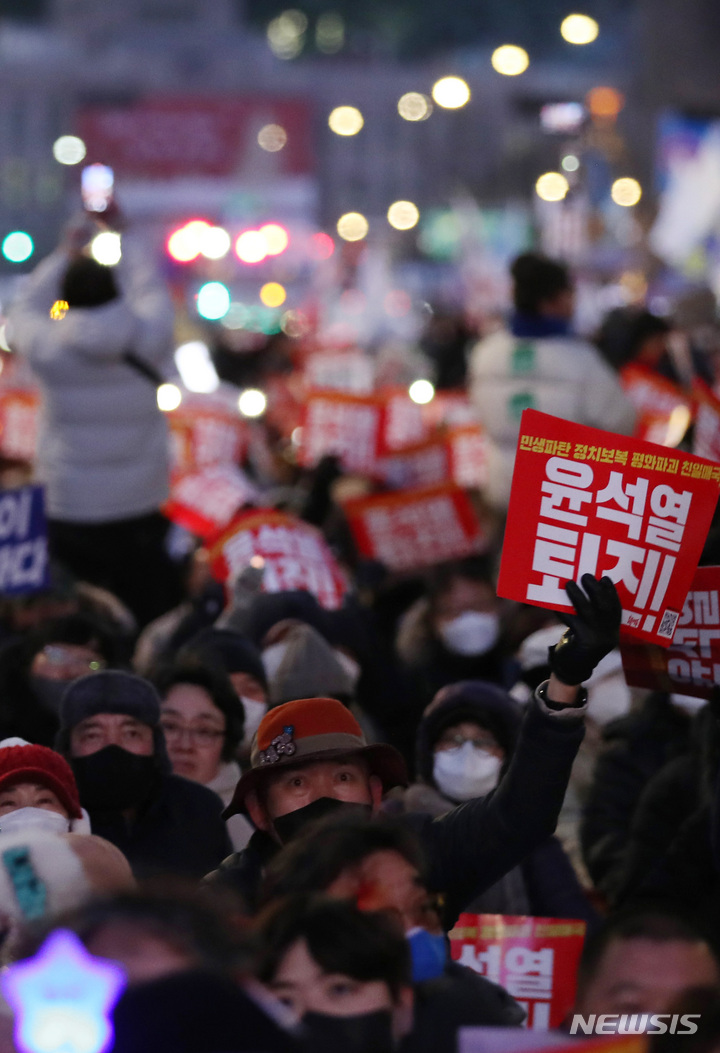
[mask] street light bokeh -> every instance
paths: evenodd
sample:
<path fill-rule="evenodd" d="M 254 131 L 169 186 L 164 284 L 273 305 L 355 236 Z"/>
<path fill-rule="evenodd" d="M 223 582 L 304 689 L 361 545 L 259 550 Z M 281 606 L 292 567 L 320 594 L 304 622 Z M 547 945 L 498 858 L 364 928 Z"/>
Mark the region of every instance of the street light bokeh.
<path fill-rule="evenodd" d="M 432 105 L 427 97 L 421 93 L 415 92 L 407 92 L 398 100 L 398 112 L 403 119 L 413 122 L 422 121 L 428 118 L 432 111 Z"/>
<path fill-rule="evenodd" d="M 435 102 L 444 109 L 459 109 L 468 103 L 471 97 L 470 89 L 465 80 L 456 76 L 447 76 L 440 79 L 433 85 L 432 96 Z"/>
<path fill-rule="evenodd" d="M 499 47 L 492 53 L 491 63 L 496 72 L 506 76 L 516 76 L 525 72 L 529 65 L 529 57 L 527 51 L 521 47 L 515 45 L 507 44 Z"/>
<path fill-rule="evenodd" d="M 536 182 L 535 189 L 537 194 L 543 201 L 550 202 L 558 202 L 564 199 L 569 190 L 569 184 L 566 178 L 562 173 L 552 171 L 547 172 L 540 176 Z"/>
<path fill-rule="evenodd" d="M 367 219 L 361 213 L 353 212 L 342 215 L 337 223 L 337 230 L 340 237 L 344 240 L 352 242 L 362 240 L 366 237 L 369 229 L 369 225 Z"/>
<path fill-rule="evenodd" d="M 397 230 L 408 230 L 413 228 L 418 223 L 420 216 L 419 210 L 413 202 L 402 200 L 393 203 L 389 208 L 387 214 L 387 218 L 390 225 Z"/>
<path fill-rule="evenodd" d="M 614 203 L 624 207 L 631 207 L 637 204 L 640 200 L 642 196 L 642 188 L 639 182 L 635 179 L 631 177 L 621 177 L 614 181 L 611 188 L 611 197 Z"/>
<path fill-rule="evenodd" d="M 569 15 L 562 21 L 560 31 L 563 38 L 569 43 L 576 45 L 586 45 L 593 42 L 599 34 L 599 26 L 596 20 L 585 14 L 574 13 Z"/>
<path fill-rule="evenodd" d="M 361 130 L 364 124 L 364 119 L 360 110 L 355 107 L 346 105 L 334 108 L 331 112 L 328 118 L 328 123 L 331 130 L 336 134 L 342 136 L 354 136 Z"/>

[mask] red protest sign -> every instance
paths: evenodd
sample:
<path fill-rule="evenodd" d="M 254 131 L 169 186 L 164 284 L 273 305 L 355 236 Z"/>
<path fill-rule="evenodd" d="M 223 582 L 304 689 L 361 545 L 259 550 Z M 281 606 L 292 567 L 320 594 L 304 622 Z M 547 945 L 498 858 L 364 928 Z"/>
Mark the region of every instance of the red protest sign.
<path fill-rule="evenodd" d="M 662 445 L 672 445 L 680 441 L 692 418 L 693 402 L 678 386 L 641 365 L 631 364 L 623 368 L 620 373 L 620 381 L 637 412 L 635 437 Z"/>
<path fill-rule="evenodd" d="M 444 438 L 439 434 L 432 438 L 420 443 L 400 449 L 379 460 L 376 467 L 376 473 L 386 484 L 394 489 L 403 489 L 444 484 L 450 476 L 450 451 Z"/>
<path fill-rule="evenodd" d="M 41 401 L 39 392 L 30 388 L 8 388 L 0 392 L 0 455 L 6 459 L 32 463 L 35 459 L 37 443 Z"/>
<path fill-rule="evenodd" d="M 663 648 L 651 645 L 639 645 L 626 639 L 621 642 L 621 652 L 625 677 L 628 685 L 709 699 L 714 685 L 720 684 L 720 566 L 698 568 L 693 579 L 679 620 L 669 647 Z"/>
<path fill-rule="evenodd" d="M 390 453 L 409 445 L 421 442 L 427 435 L 422 406 L 414 402 L 409 396 L 406 388 L 397 388 L 387 387 L 380 390 L 377 396 L 382 407 L 381 424 L 379 442 L 379 450 L 381 454 Z"/>
<path fill-rule="evenodd" d="M 522 417 L 497 593 L 507 598 L 555 610 L 572 609 L 563 585 L 588 573 L 614 580 L 623 606 L 623 624 L 627 632 L 643 640 L 667 646 L 671 640 L 702 551 L 717 500 L 720 466 L 682 453 L 638 440 L 568 422 L 533 410 L 526 410 Z"/>
<path fill-rule="evenodd" d="M 450 476 L 457 485 L 470 489 L 480 488 L 487 482 L 488 460 L 488 448 L 487 437 L 480 425 L 475 423 L 456 426 L 449 429 L 445 434 L 450 456 Z"/>
<path fill-rule="evenodd" d="M 320 532 L 308 524 L 287 514 L 271 509 L 261 509 L 236 515 L 229 527 L 208 547 L 212 574 L 221 582 L 231 581 L 254 560 L 262 560 L 264 566 L 263 589 L 267 592 L 305 590 L 315 595 L 321 605 L 329 609 L 336 609 L 341 606 L 348 587 L 347 581 Z"/>
<path fill-rule="evenodd" d="M 257 500 L 258 492 L 241 470 L 232 465 L 222 464 L 209 466 L 198 471 L 177 476 L 172 480 L 170 497 L 161 510 L 169 519 L 202 538 L 209 538 L 228 525 L 237 511 L 244 505 Z"/>
<path fill-rule="evenodd" d="M 304 367 L 305 382 L 310 389 L 326 390 L 331 389 L 359 395 L 371 394 L 374 386 L 374 361 L 367 353 L 357 349 L 325 351 L 313 353 L 307 356 Z"/>
<path fill-rule="evenodd" d="M 379 560 L 392 570 L 403 570 L 426 566 L 478 552 L 483 547 L 484 537 L 470 500 L 463 490 L 452 485 L 443 485 L 344 501 L 343 507 L 357 546 L 362 555 Z"/>
<path fill-rule="evenodd" d="M 312 392 L 307 399 L 302 420 L 301 438 L 298 452 L 301 463 L 306 466 L 313 466 L 324 456 L 330 454 L 338 456 L 347 471 L 370 474 L 374 469 L 379 452 L 381 417 L 381 407 L 378 401 L 372 397 L 358 396 L 336 391 Z"/>
<path fill-rule="evenodd" d="M 693 454 L 715 461 L 720 462 L 720 401 L 709 386 L 696 377 L 693 386 L 693 390 L 696 400 L 696 412 L 693 433 Z"/>
<path fill-rule="evenodd" d="M 185 393 L 179 407 L 167 414 L 171 439 L 171 459 L 174 470 L 184 472 L 215 464 L 238 464 L 245 454 L 247 442 L 247 426 L 239 415 L 236 402 L 222 394 L 206 395 Z"/>
<path fill-rule="evenodd" d="M 559 1027 L 574 1004 L 577 971 L 585 934 L 585 921 L 521 916 L 461 914 L 454 929 L 449 933 L 452 959 L 472 969 L 504 987 L 527 1010 L 526 1028 L 542 1031 Z"/>

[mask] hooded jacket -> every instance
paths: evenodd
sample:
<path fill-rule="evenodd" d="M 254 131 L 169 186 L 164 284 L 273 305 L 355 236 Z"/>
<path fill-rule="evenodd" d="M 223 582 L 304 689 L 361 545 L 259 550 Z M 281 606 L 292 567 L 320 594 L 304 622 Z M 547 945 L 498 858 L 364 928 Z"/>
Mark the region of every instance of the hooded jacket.
<path fill-rule="evenodd" d="M 522 720 L 522 709 L 509 694 L 495 685 L 481 681 L 465 681 L 443 689 L 426 712 L 418 728 L 416 747 L 416 769 L 419 780 L 405 791 L 403 805 L 407 813 L 427 812 L 436 817 L 445 814 L 458 804 L 442 795 L 433 777 L 434 746 L 447 728 L 465 721 L 474 723 L 490 731 L 506 754 L 500 779 L 507 770 L 515 750 Z M 550 836 L 497 882 L 472 901 L 466 910 L 479 913 L 528 914 L 536 916 L 578 918 L 592 924 L 598 919 L 585 896 L 572 867 L 559 842 Z"/>
<path fill-rule="evenodd" d="M 155 384 L 122 359 L 128 351 L 161 373 L 172 368 L 172 307 L 167 291 L 149 263 L 152 255 L 136 241 L 136 235 L 125 233 L 122 244 L 123 256 L 114 273 L 121 295 L 106 304 L 90 308 L 71 308 L 62 319 L 52 320 L 49 313 L 60 292 L 60 284 L 70 258 L 61 248 L 43 261 L 27 279 L 9 313 L 6 336 L 12 349 L 27 359 L 41 387 L 43 407 L 36 471 L 38 479 L 46 485 L 47 511 L 53 519 L 84 523 L 100 523 L 137 517 L 157 509 L 168 496 L 169 453 L 166 421 L 157 406 Z"/>

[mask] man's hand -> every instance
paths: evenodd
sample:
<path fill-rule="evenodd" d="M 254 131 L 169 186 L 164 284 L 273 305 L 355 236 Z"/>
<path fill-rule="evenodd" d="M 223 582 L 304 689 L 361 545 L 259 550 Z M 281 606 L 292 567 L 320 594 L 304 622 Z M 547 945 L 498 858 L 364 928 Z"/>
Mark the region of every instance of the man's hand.
<path fill-rule="evenodd" d="M 579 685 L 588 680 L 599 661 L 618 645 L 622 610 L 619 598 L 613 582 L 607 576 L 597 581 L 591 574 L 584 574 L 580 580 L 585 592 L 573 581 L 567 582 L 565 589 L 575 609 L 575 614 L 560 613 L 559 617 L 569 626 L 557 645 L 549 649 L 549 661 L 554 678 L 566 685 Z"/>

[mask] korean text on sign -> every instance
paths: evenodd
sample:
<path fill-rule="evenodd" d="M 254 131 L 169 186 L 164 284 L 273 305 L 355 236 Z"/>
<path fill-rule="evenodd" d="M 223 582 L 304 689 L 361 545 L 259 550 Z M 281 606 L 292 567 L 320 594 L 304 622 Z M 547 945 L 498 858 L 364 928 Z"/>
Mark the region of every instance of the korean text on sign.
<path fill-rule="evenodd" d="M 616 583 L 623 607 L 623 625 L 630 634 L 667 646 L 671 640 L 712 519 L 720 482 L 720 466 L 651 444 L 568 422 L 528 409 L 523 415 L 498 587 L 500 595 L 560 611 L 571 606 L 563 587 L 567 581 L 589 573 L 596 577 L 607 575 Z"/>
<path fill-rule="evenodd" d="M 319 531 L 294 517 L 271 509 L 261 509 L 240 514 L 209 548 L 211 567 L 214 576 L 221 581 L 231 581 L 253 561 L 262 561 L 264 569 L 263 588 L 266 592 L 304 590 L 314 594 L 321 605 L 329 609 L 341 607 L 348 583 Z"/>
<path fill-rule="evenodd" d="M 362 555 L 379 560 L 391 569 L 402 570 L 431 565 L 444 560 L 461 557 L 479 551 L 483 541 L 483 535 L 471 504 L 464 491 L 454 486 L 439 486 L 347 501 L 343 507 L 358 548 Z"/>
<path fill-rule="evenodd" d="M 714 685 L 720 684 L 720 567 L 699 567 L 694 577 L 672 640 L 667 649 L 624 641 L 620 647 L 627 684 L 668 692 L 710 698 Z"/>
<path fill-rule="evenodd" d="M 16 490 L 7 490 L 0 495 L 0 594 L 15 595 L 37 591 L 49 587 L 47 531 L 43 488 L 39 486 L 27 486 Z"/>
<path fill-rule="evenodd" d="M 461 914 L 455 927 L 449 934 L 452 958 L 504 987 L 527 1010 L 526 1027 L 543 1031 L 560 1025 L 574 1003 L 577 968 L 584 940 L 585 925 L 583 921 L 517 916 Z"/>

